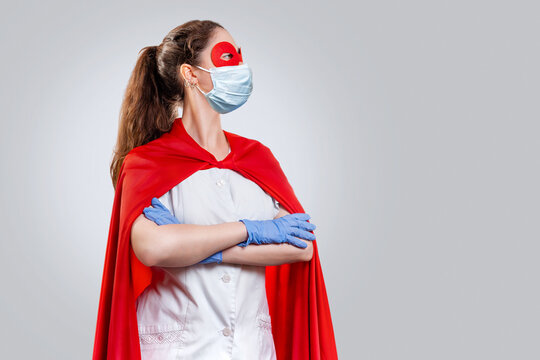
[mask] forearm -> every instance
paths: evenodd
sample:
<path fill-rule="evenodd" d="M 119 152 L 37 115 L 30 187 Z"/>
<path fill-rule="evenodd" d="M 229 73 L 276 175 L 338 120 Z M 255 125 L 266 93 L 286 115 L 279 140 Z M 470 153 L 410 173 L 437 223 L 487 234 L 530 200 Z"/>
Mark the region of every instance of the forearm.
<path fill-rule="evenodd" d="M 155 261 L 153 265 L 163 267 L 174 267 L 189 266 L 197 263 L 211 255 L 219 251 L 232 247 L 236 247 L 241 248 L 237 244 L 247 239 L 247 231 L 245 225 L 240 222 L 227 222 L 214 225 L 180 224 L 168 224 L 159 226 L 159 240 L 155 250 Z"/>
<path fill-rule="evenodd" d="M 287 263 L 292 263 L 302 261 L 309 261 L 313 253 L 313 247 L 312 242 L 306 240 L 307 248 L 300 248 L 287 243 L 275 244 L 267 244 L 259 245 L 251 244 L 245 247 L 233 246 L 224 250 L 222 254 L 223 259 L 223 263 L 228 263 L 265 266 L 270 265 L 279 265 Z"/>
<path fill-rule="evenodd" d="M 300 248 L 289 243 L 273 244 L 265 244 L 261 245 L 251 244 L 245 247 L 235 246 L 223 250 L 222 255 L 223 263 L 228 263 L 248 265 L 256 265 L 263 266 L 278 265 L 303 261 L 310 261 L 313 254 L 313 246 L 311 241 L 303 240 L 307 244 L 307 248 Z M 290 214 L 280 203 L 280 211 L 275 215 L 274 219 Z"/>

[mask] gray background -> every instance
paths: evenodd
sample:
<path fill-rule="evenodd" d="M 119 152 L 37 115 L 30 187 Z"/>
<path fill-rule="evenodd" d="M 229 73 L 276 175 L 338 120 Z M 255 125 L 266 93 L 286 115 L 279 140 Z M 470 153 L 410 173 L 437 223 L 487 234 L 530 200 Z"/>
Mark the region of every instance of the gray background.
<path fill-rule="evenodd" d="M 244 107 L 222 117 L 223 129 L 262 141 L 274 151 L 314 225 L 341 359 L 539 359 L 540 313 L 539 264 L 539 87 L 540 63 L 538 7 L 533 1 L 388 1 L 315 3 L 311 1 L 189 1 L 2 2 L 1 9 L 2 186 L 1 297 L 0 359 L 87 359 L 91 357 L 113 192 L 108 173 L 123 93 L 141 47 L 159 44 L 168 31 L 190 19 L 212 19 L 222 24 L 232 35 L 254 73 L 254 92 Z"/>

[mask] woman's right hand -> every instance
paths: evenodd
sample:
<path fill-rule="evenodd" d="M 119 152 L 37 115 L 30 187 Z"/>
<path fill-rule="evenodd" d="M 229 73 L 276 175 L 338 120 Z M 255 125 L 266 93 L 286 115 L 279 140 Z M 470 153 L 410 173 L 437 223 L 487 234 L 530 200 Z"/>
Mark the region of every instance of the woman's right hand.
<path fill-rule="evenodd" d="M 286 242 L 301 248 L 306 248 L 307 244 L 298 238 L 312 241 L 316 239 L 314 234 L 310 232 L 317 227 L 308 221 L 311 217 L 306 213 L 295 213 L 293 214 L 288 214 L 273 220 L 252 220 L 244 219 L 238 220 L 245 224 L 248 234 L 248 239 L 236 245 L 243 247 L 252 244 L 261 244 L 282 243 Z"/>

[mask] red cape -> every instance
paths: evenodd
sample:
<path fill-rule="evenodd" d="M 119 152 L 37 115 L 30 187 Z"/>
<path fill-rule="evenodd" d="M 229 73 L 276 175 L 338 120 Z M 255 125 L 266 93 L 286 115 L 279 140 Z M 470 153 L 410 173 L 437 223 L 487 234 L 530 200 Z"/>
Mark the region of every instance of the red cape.
<path fill-rule="evenodd" d="M 169 132 L 146 144 L 135 148 L 127 155 L 122 165 L 115 193 L 109 231 L 96 327 L 93 360 L 112 359 L 141 359 L 136 311 L 136 299 L 152 281 L 152 270 L 140 262 L 131 248 L 130 233 L 133 222 L 151 202 L 152 197 L 159 197 L 198 170 L 214 167 L 231 169 L 256 183 L 291 213 L 305 213 L 279 163 L 268 148 L 260 142 L 224 131 L 232 151 L 220 162 L 209 152 L 200 146 L 185 130 L 181 118 L 177 118 Z M 278 360 L 338 359 L 330 310 L 317 248 L 317 242 L 313 240 L 313 258 L 308 262 L 266 266 L 266 289 L 273 334 Z"/>

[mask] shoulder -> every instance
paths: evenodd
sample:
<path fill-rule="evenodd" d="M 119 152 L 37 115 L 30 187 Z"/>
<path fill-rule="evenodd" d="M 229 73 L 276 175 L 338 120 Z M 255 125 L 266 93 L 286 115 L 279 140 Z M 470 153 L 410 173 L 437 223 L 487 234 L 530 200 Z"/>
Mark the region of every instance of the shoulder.
<path fill-rule="evenodd" d="M 237 142 L 248 144 L 253 144 L 262 145 L 262 143 L 258 140 L 251 138 L 235 133 L 225 130 L 224 131 L 226 135 L 229 139 L 233 139 L 236 143 Z"/>
<path fill-rule="evenodd" d="M 245 149 L 250 149 L 262 151 L 268 153 L 272 153 L 269 147 L 263 143 L 259 140 L 240 135 L 232 132 L 225 131 L 228 137 L 232 139 L 241 147 Z"/>
<path fill-rule="evenodd" d="M 150 166 L 151 162 L 149 160 L 158 158 L 163 155 L 171 152 L 170 145 L 170 138 L 165 137 L 166 133 L 160 137 L 150 141 L 146 143 L 135 147 L 130 150 L 126 155 L 124 161 L 132 165 L 136 166 L 141 163 L 144 163 L 145 166 Z"/>

